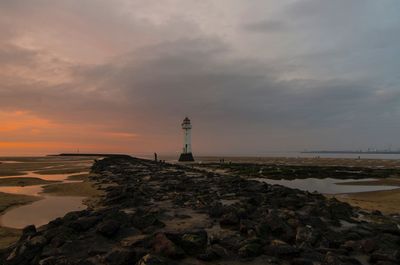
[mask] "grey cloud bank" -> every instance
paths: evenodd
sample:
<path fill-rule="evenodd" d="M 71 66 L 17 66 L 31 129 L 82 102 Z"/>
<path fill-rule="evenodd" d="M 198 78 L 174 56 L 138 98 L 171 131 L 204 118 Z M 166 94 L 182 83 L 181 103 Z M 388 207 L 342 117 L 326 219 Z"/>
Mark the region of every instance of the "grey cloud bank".
<path fill-rule="evenodd" d="M 400 4 L 396 1 L 283 1 L 279 5 L 272 1 L 227 1 L 217 4 L 206 1 L 202 4 L 191 1 L 167 1 L 163 4 L 166 12 L 161 14 L 158 1 L 44 1 L 16 1 L 0 3 L 0 29 L 5 36 L 0 43 L 0 103 L 2 111 L 25 109 L 49 119 L 67 122 L 90 123 L 108 126 L 111 130 L 129 132 L 175 143 L 180 141 L 179 121 L 187 114 L 192 118 L 194 125 L 194 148 L 203 153 L 229 152 L 237 154 L 260 153 L 272 150 L 330 149 L 381 147 L 391 144 L 399 146 L 400 90 L 399 60 L 400 22 L 398 15 Z M 167 146 L 164 152 L 172 152 L 172 146 Z"/>

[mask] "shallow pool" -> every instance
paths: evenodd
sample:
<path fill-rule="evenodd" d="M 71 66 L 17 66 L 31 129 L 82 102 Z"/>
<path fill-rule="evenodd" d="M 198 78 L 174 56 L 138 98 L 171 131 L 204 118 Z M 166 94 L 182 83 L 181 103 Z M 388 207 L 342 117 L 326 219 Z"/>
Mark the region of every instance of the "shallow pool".
<path fill-rule="evenodd" d="M 46 224 L 50 221 L 58 217 L 62 217 L 67 213 L 71 211 L 83 210 L 87 207 L 82 203 L 84 197 L 71 197 L 45 196 L 44 199 L 34 202 L 34 203 L 10 209 L 0 218 L 0 225 L 8 227 L 17 228 L 23 228 L 29 225 L 33 224 L 36 226 L 40 226 Z"/>
<path fill-rule="evenodd" d="M 320 193 L 329 194 L 349 193 L 364 192 L 372 191 L 389 190 L 400 188 L 397 186 L 375 185 L 348 185 L 342 184 L 338 185 L 338 183 L 354 182 L 361 181 L 372 181 L 377 179 L 346 179 L 348 180 L 329 178 L 320 179 L 312 178 L 303 179 L 285 180 L 275 180 L 263 178 L 254 178 L 251 180 L 255 180 L 263 182 L 274 185 L 275 184 L 311 192 L 315 191 Z"/>
<path fill-rule="evenodd" d="M 82 210 L 87 207 L 81 202 L 85 199 L 84 197 L 66 196 L 53 196 L 42 193 L 43 189 L 43 186 L 48 185 L 55 185 L 53 184 L 42 185 L 36 185 L 20 187 L 21 186 L 8 186 L 0 187 L 0 192 L 25 195 L 37 196 L 41 197 L 41 199 L 30 204 L 15 207 L 8 210 L 0 216 L 0 225 L 2 226 L 14 228 L 22 228 L 28 225 L 34 224 L 34 225 L 39 226 L 43 225 L 56 218 L 64 216 L 67 212 Z M 89 172 L 84 172 L 73 174 L 61 174 L 41 175 L 31 171 L 30 171 L 25 173 L 27 175 L 17 176 L 9 176 L 14 178 L 23 177 L 34 177 L 46 180 L 53 180 L 62 181 L 55 184 L 75 182 L 81 182 L 79 181 L 75 181 L 67 180 L 68 176 L 81 174 Z"/>

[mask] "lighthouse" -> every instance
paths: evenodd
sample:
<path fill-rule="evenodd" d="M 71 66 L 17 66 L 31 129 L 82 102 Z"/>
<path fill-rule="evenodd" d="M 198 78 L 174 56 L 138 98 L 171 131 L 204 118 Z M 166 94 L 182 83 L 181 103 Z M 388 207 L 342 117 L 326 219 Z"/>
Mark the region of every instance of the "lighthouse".
<path fill-rule="evenodd" d="M 193 154 L 192 156 L 191 141 L 191 131 L 192 127 L 190 119 L 187 117 L 183 120 L 182 127 L 182 128 L 184 132 L 184 140 L 183 151 L 180 156 L 179 161 L 181 162 L 185 162 L 194 161 Z"/>

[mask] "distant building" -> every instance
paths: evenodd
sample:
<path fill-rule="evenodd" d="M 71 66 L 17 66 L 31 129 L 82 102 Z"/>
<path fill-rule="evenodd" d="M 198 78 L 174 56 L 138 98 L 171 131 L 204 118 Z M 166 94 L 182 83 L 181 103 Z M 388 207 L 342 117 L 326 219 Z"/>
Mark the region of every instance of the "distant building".
<path fill-rule="evenodd" d="M 184 131 L 184 142 L 183 151 L 180 156 L 179 161 L 184 162 L 194 161 L 193 154 L 192 156 L 191 141 L 191 131 L 192 127 L 190 119 L 187 116 L 182 123 L 182 128 Z"/>

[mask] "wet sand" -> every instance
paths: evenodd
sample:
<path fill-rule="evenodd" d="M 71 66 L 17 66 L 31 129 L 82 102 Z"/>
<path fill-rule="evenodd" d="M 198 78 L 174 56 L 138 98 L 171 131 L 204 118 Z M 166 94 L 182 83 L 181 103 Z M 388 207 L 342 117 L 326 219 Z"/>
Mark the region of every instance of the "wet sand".
<path fill-rule="evenodd" d="M 11 194 L 0 192 L 0 214 L 9 209 L 13 207 L 16 207 L 34 202 L 40 200 L 40 197 L 34 196 L 19 195 Z M 0 249 L 7 247 L 13 243 L 20 237 L 21 231 L 17 229 L 8 228 L 0 226 Z"/>
<path fill-rule="evenodd" d="M 0 178 L 0 186 L 22 186 L 20 187 L 36 185 L 53 184 L 58 182 L 60 181 L 50 180 L 45 180 L 40 178 L 30 177 L 18 177 L 14 178 Z"/>
<path fill-rule="evenodd" d="M 85 182 L 67 183 L 57 184 L 47 185 L 43 187 L 43 193 L 46 194 L 54 196 L 75 196 L 88 197 L 97 196 L 101 194 L 99 190 L 94 187 L 93 183 L 92 183 L 88 181 L 83 181 Z"/>
<path fill-rule="evenodd" d="M 393 190 L 386 191 L 366 192 L 334 195 L 335 198 L 343 202 L 346 202 L 354 206 L 359 207 L 366 210 L 373 211 L 377 210 L 383 213 L 388 214 L 400 214 L 400 189 Z"/>
<path fill-rule="evenodd" d="M 93 188 L 87 183 L 82 181 L 87 178 L 88 174 L 82 172 L 88 172 L 94 158 L 81 157 L 0 157 L 0 174 L 0 205 L 1 225 L 15 227 L 13 228 L 0 226 L 0 249 L 4 248 L 15 242 L 19 238 L 21 231 L 14 228 L 22 228 L 27 224 L 31 223 L 39 224 L 41 219 L 43 224 L 67 212 L 86 208 L 83 200 L 94 193 Z M 55 185 L 65 180 L 68 182 L 74 181 L 78 181 L 83 183 L 67 183 L 74 186 L 61 186 L 49 189 L 49 194 L 43 192 L 42 186 L 48 184 Z M 50 210 L 46 212 L 41 211 L 46 208 Z M 77 174 L 69 176 L 67 174 Z"/>
<path fill-rule="evenodd" d="M 236 171 L 239 175 L 246 174 L 258 174 L 261 165 L 277 166 L 277 170 L 270 172 L 265 172 L 264 178 L 279 179 L 289 180 L 295 178 L 326 177 L 325 173 L 332 174 L 333 169 L 329 167 L 347 167 L 349 171 L 340 170 L 336 177 L 343 175 L 343 179 L 349 178 L 350 174 L 352 179 L 360 175 L 360 179 L 352 182 L 340 183 L 336 184 L 341 185 L 368 186 L 400 186 L 400 177 L 397 171 L 400 169 L 400 160 L 368 159 L 332 158 L 293 158 L 271 157 L 262 158 L 252 157 L 225 157 L 225 164 L 229 165 L 230 161 L 233 164 L 247 163 L 256 165 L 255 170 L 249 171 L 248 169 Z M 390 214 L 400 214 L 400 189 L 394 188 L 390 190 L 374 191 L 329 195 L 328 198 L 333 196 L 340 200 L 360 208 L 371 211 L 378 210 Z M 229 170 L 221 169 L 216 162 L 220 161 L 221 157 L 202 157 L 202 163 L 198 167 L 211 169 L 214 172 L 220 173 L 219 171 L 229 172 Z M 303 167 L 325 167 L 323 172 L 315 172 L 300 170 L 300 172 L 290 173 L 290 171 L 296 170 L 296 166 Z M 379 179 L 365 181 L 364 178 L 369 176 Z M 208 167 L 207 163 L 213 163 L 212 167 Z M 359 173 L 363 173 L 364 177 Z"/>
<path fill-rule="evenodd" d="M 227 156 L 223 157 L 198 157 L 196 163 L 200 162 L 204 163 L 213 162 L 218 162 L 223 158 L 226 164 L 230 162 L 235 163 L 249 163 L 281 165 L 298 165 L 321 166 L 338 166 L 355 167 L 378 168 L 400 168 L 400 160 L 390 159 L 365 159 L 343 158 L 322 158 L 314 157 L 310 158 L 306 157 L 232 157 Z"/>

